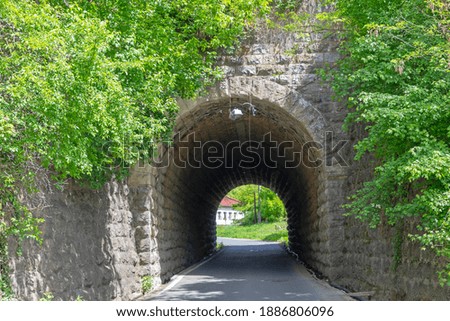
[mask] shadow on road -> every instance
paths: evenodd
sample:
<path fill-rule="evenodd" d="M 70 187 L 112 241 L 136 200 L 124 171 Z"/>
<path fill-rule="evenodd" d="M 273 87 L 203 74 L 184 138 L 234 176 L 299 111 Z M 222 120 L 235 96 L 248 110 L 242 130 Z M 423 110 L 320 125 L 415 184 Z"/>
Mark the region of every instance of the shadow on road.
<path fill-rule="evenodd" d="M 172 285 L 166 290 L 155 296 L 152 300 L 209 300 L 214 301 L 227 300 L 231 301 L 246 300 L 252 301 L 267 300 L 278 300 L 282 301 L 299 300 L 350 300 L 344 293 L 315 278 L 300 264 L 287 254 L 278 243 L 272 243 L 238 240 L 233 240 L 225 243 L 224 249 L 209 261 L 190 272 L 181 278 L 176 285 Z"/>

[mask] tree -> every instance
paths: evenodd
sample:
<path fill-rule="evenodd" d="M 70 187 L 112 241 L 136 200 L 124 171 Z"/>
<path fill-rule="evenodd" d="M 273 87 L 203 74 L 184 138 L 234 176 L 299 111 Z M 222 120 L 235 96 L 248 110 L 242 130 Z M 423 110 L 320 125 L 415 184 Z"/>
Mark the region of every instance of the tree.
<path fill-rule="evenodd" d="M 410 237 L 420 242 L 422 246 L 432 249 L 447 262 L 447 268 L 439 273 L 442 284 L 450 285 L 450 97 L 450 5 L 447 1 L 431 0 L 370 0 L 366 1 L 348 0 L 337 0 L 334 16 L 343 27 L 340 35 L 343 39 L 341 46 L 342 60 L 327 74 L 337 95 L 347 100 L 351 111 L 346 121 L 347 128 L 355 123 L 364 124 L 368 136 L 360 140 L 356 146 L 358 160 L 367 152 L 373 153 L 378 161 L 374 178 L 365 184 L 353 197 L 348 207 L 349 214 L 366 221 L 374 228 L 384 221 L 391 225 L 401 226 L 404 219 L 410 217 L 419 217 L 418 232 Z"/>
<path fill-rule="evenodd" d="M 283 203 L 276 194 L 268 188 L 261 186 L 258 194 L 258 185 L 244 185 L 236 188 L 229 192 L 229 196 L 238 200 L 242 203 L 233 207 L 238 210 L 243 212 L 245 216 L 241 223 L 250 224 L 254 222 L 254 204 L 255 200 L 254 198 L 256 195 L 256 203 L 260 197 L 260 208 L 262 221 L 267 222 L 276 222 L 286 218 L 286 211 Z M 258 205 L 256 205 L 256 209 L 258 212 Z"/>

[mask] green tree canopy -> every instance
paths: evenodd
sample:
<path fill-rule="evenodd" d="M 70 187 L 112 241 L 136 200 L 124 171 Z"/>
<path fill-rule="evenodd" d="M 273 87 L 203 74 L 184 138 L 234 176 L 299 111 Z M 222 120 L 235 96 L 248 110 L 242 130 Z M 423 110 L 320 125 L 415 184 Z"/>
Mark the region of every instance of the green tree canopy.
<path fill-rule="evenodd" d="M 0 106 L 3 121 L 12 126 L 15 134 L 5 138 L 1 149 L 2 155 L 14 155 L 15 160 L 32 157 L 45 167 L 52 168 L 63 177 L 86 178 L 93 182 L 103 182 L 107 171 L 115 171 L 122 165 L 136 161 L 136 150 L 145 154 L 153 146 L 153 142 L 169 135 L 177 109 L 175 97 L 192 98 L 205 86 L 220 77 L 220 69 L 214 67 L 218 51 L 233 47 L 254 15 L 255 8 L 264 7 L 267 2 L 262 0 L 246 1 L 209 0 L 175 1 L 136 1 L 114 0 L 83 1 L 51 0 L 43 1 L 5 0 L 0 5 L 1 36 L 0 41 L 0 72 L 2 79 L 0 86 Z"/>
<path fill-rule="evenodd" d="M 431 248 L 448 263 L 447 269 L 441 272 L 441 282 L 450 285 L 450 78 L 450 5 L 448 1 L 434 0 L 369 0 L 365 1 L 349 0 L 337 0 L 336 5 L 337 10 L 333 15 L 343 28 L 340 32 L 342 58 L 328 76 L 337 95 L 348 100 L 351 111 L 347 119 L 348 127 L 356 122 L 364 125 L 368 135 L 356 145 L 358 160 L 366 152 L 372 152 L 378 160 L 374 178 L 355 194 L 348 207 L 349 213 L 369 222 L 372 227 L 384 222 L 393 225 L 400 224 L 405 217 L 420 217 L 417 233 L 411 236 L 425 247 Z"/>
<path fill-rule="evenodd" d="M 260 186 L 258 193 L 258 185 L 249 184 L 251 185 L 243 185 L 236 188 L 229 192 L 228 196 L 237 199 L 242 203 L 233 207 L 236 209 L 243 212 L 245 216 L 241 223 L 250 224 L 254 222 L 254 203 L 256 200 L 256 211 L 260 210 L 262 222 L 276 222 L 286 218 L 286 211 L 283 203 L 277 195 L 277 194 L 268 188 Z"/>

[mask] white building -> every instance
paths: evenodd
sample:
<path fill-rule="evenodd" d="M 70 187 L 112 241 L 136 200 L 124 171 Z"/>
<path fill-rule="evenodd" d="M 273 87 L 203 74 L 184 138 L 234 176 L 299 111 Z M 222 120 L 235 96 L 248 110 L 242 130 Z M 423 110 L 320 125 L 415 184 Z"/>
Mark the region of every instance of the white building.
<path fill-rule="evenodd" d="M 233 205 L 239 204 L 241 202 L 237 200 L 226 196 L 222 199 L 222 200 L 216 214 L 216 224 L 219 225 L 231 225 L 235 220 L 239 220 L 243 218 L 244 216 L 245 215 L 241 212 L 234 209 L 233 210 Z"/>

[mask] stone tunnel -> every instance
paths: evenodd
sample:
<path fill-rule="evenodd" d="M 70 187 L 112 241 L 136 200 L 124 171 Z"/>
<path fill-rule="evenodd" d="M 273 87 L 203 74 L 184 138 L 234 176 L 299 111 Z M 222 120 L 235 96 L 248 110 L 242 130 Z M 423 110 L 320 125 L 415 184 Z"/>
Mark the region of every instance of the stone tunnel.
<path fill-rule="evenodd" d="M 157 212 L 159 231 L 180 230 L 177 246 L 181 254 L 172 260 L 180 261 L 183 257 L 185 266 L 212 252 L 215 247 L 215 215 L 221 199 L 232 189 L 240 185 L 253 183 L 266 186 L 277 192 L 287 209 L 290 246 L 314 267 L 328 273 L 333 273 L 335 247 L 339 244 L 337 238 L 343 221 L 340 207 L 344 199 L 342 185 L 345 181 L 347 164 L 338 152 L 345 147 L 346 142 L 341 135 L 334 133 L 320 111 L 311 103 L 289 88 L 260 77 L 229 77 L 212 91 L 208 97 L 192 102 L 180 102 L 181 110 L 175 130 L 175 143 L 162 151 L 155 170 L 159 181 L 154 184 L 160 187 L 154 199 L 161 200 Z M 230 111 L 239 109 L 243 115 L 238 119 L 230 119 Z M 163 232 L 159 242 L 173 245 L 173 239 L 164 240 L 164 235 L 171 235 Z M 168 277 L 173 273 L 170 268 L 163 268 Z M 164 262 L 167 267 L 180 265 L 172 262 Z M 334 238 L 334 242 L 330 243 L 330 238 Z"/>
<path fill-rule="evenodd" d="M 354 218 L 343 217 L 342 203 L 371 175 L 371 161 L 353 162 L 354 141 L 364 133 L 357 128 L 345 133 L 341 128 L 347 112 L 345 105 L 332 101 L 332 91 L 317 75 L 317 70 L 338 59 L 336 40 L 313 34 L 307 39 L 279 29 L 264 29 L 244 43 L 239 53 L 233 56 L 223 56 L 220 62 L 225 74 L 224 80 L 209 90 L 205 96 L 193 101 L 181 101 L 172 144 L 161 144 L 157 159 L 151 165 L 147 162 L 137 164 L 125 181 L 112 180 L 100 190 L 94 191 L 70 182 L 63 191 L 47 186 L 30 201 L 47 206 L 36 214 L 45 217 L 42 247 L 27 241 L 23 247 L 23 255 L 14 259 L 11 264 L 11 280 L 18 299 L 37 300 L 49 291 L 58 299 L 113 300 L 135 299 L 142 295 L 141 284 L 143 276 L 151 276 L 155 287 L 167 281 L 175 274 L 211 253 L 215 247 L 215 213 L 223 196 L 234 187 L 250 183 L 263 185 L 272 189 L 280 196 L 287 210 L 290 247 L 304 262 L 331 282 L 352 291 L 373 291 L 377 299 L 449 299 L 449 288 L 441 288 L 437 281 L 434 257 L 410 242 L 404 242 L 402 262 L 396 270 L 392 269 L 394 231 L 388 227 L 373 230 Z M 315 10 L 314 1 L 306 1 L 305 10 Z M 230 111 L 240 110 L 241 116 L 230 120 Z M 15 246 L 11 243 L 10 250 L 14 257 Z M 415 228 L 412 222 L 405 225 L 410 229 Z"/>

